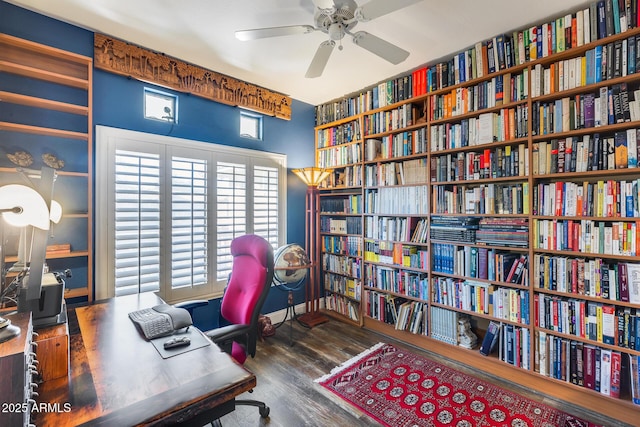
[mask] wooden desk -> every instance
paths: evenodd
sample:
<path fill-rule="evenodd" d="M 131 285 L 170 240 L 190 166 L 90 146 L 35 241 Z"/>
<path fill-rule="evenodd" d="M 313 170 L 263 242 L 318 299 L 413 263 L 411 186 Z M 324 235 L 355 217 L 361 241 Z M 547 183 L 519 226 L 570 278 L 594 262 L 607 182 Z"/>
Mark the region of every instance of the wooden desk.
<path fill-rule="evenodd" d="M 195 425 L 202 425 L 234 410 L 236 396 L 255 387 L 256 378 L 219 349 L 215 344 L 163 359 L 151 343 L 144 340 L 128 316 L 128 312 L 162 303 L 152 292 L 100 301 L 88 306 L 77 308 L 69 313 L 70 331 L 70 372 L 68 377 L 46 381 L 40 386 L 38 404 L 46 403 L 51 407 L 59 406 L 59 410 L 35 413 L 36 426 L 51 426 L 102 425 L 106 426 L 171 425 L 189 420 Z M 65 405 L 71 409 L 65 413 Z"/>

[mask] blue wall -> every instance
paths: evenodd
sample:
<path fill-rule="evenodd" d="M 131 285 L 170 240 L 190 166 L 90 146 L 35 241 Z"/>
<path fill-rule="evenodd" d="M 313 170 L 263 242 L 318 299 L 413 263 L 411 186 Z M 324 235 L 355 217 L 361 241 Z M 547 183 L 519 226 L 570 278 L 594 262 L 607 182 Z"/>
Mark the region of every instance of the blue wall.
<path fill-rule="evenodd" d="M 288 121 L 268 116 L 263 118 L 263 141 L 250 140 L 239 136 L 239 109 L 193 96 L 161 88 L 161 90 L 179 95 L 178 123 L 174 125 L 143 119 L 143 88 L 154 85 L 94 69 L 93 102 L 93 125 L 102 125 L 238 147 L 287 154 L 289 169 L 312 165 L 314 161 L 314 106 L 293 99 L 292 104 L 292 119 Z M 0 0 L 0 32 L 88 56 L 93 56 L 93 32 L 23 9 Z M 304 201 L 306 186 L 289 171 L 287 179 L 287 242 L 304 244 Z M 287 293 L 273 288 L 263 310 L 266 314 L 286 307 Z M 295 303 L 304 301 L 304 291 L 298 291 L 295 295 Z M 216 313 L 219 309 L 219 301 L 211 301 L 210 306 Z M 195 319 L 210 317 L 210 313 L 198 312 Z M 204 327 L 216 326 L 207 322 Z"/>

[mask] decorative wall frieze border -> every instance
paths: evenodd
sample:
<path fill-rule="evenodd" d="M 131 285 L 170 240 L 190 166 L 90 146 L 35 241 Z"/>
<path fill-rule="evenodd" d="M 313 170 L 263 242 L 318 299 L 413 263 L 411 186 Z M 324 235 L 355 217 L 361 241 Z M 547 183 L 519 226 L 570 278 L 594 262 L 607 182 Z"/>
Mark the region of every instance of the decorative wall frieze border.
<path fill-rule="evenodd" d="M 95 32 L 94 41 L 94 64 L 96 68 L 160 85 L 182 92 L 191 94 L 228 105 L 239 106 L 287 120 L 291 120 L 291 98 L 287 96 L 183 61 L 113 38 Z"/>

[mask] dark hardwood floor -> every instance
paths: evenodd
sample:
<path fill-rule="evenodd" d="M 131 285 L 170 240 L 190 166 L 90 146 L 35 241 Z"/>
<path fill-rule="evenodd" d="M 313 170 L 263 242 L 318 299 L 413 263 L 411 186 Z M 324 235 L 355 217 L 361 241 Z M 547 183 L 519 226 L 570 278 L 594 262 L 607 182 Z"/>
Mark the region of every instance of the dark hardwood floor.
<path fill-rule="evenodd" d="M 280 327 L 275 335 L 259 343 L 256 358 L 247 360 L 245 366 L 256 374 L 258 384 L 254 392 L 243 394 L 240 398 L 263 400 L 272 409 L 268 419 L 260 418 L 257 408 L 249 406 L 238 406 L 236 411 L 222 418 L 222 425 L 228 427 L 244 427 L 266 425 L 277 427 L 320 426 L 377 426 L 377 423 L 323 389 L 313 381 L 342 363 L 379 342 L 387 342 L 437 360 L 488 381 L 597 424 L 608 426 L 627 426 L 593 412 L 542 395 L 481 373 L 465 366 L 449 362 L 440 356 L 409 346 L 373 332 L 351 326 L 335 320 L 308 330 L 293 322 L 292 345 L 289 345 L 290 321 Z"/>

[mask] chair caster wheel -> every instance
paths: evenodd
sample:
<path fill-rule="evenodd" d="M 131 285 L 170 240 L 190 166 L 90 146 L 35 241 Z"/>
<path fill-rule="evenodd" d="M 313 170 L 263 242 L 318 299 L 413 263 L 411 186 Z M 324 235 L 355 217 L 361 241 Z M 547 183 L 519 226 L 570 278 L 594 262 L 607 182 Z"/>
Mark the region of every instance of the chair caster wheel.
<path fill-rule="evenodd" d="M 266 418 L 268 417 L 270 412 L 270 408 L 267 406 L 263 407 L 260 407 L 259 410 L 260 415 L 262 418 Z"/>

